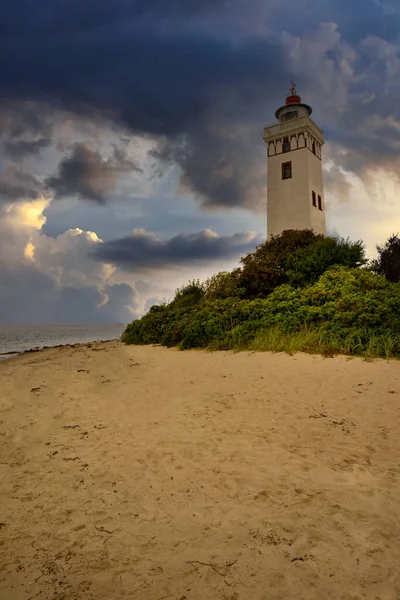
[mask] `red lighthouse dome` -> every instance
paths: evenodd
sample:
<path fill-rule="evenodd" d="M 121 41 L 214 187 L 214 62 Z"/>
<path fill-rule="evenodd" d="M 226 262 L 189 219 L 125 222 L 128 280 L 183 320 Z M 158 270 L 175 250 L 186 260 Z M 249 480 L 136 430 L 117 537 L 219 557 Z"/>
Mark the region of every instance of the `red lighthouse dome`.
<path fill-rule="evenodd" d="M 301 98 L 297 93 L 295 85 L 293 81 L 288 95 L 286 98 L 285 104 L 278 109 L 275 114 L 276 118 L 280 121 L 284 121 L 305 115 L 311 116 L 312 109 L 309 105 L 302 103 Z"/>
<path fill-rule="evenodd" d="M 285 103 L 287 104 L 285 105 L 296 104 L 301 104 L 301 97 L 297 95 L 293 94 L 292 94 L 287 97 Z"/>
<path fill-rule="evenodd" d="M 292 84 L 290 89 L 290 93 L 288 95 L 286 99 L 286 105 L 295 104 L 301 104 L 301 97 L 297 94 L 296 90 L 296 86 L 293 80 L 292 79 Z"/>

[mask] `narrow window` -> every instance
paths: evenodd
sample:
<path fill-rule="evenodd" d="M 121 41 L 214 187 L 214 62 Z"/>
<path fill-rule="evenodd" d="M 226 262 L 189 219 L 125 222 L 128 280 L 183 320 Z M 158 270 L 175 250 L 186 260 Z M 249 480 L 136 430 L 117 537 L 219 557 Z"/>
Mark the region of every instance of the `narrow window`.
<path fill-rule="evenodd" d="M 292 178 L 292 163 L 290 162 L 286 162 L 282 164 L 282 179 L 287 179 Z"/>
<path fill-rule="evenodd" d="M 290 145 L 289 138 L 284 138 L 283 143 L 283 152 L 285 153 L 290 151 Z"/>
<path fill-rule="evenodd" d="M 320 195 L 318 195 L 318 206 L 319 210 L 323 211 L 322 210 L 322 200 Z"/>
<path fill-rule="evenodd" d="M 314 207 L 317 207 L 316 194 L 313 190 L 312 192 L 312 203 Z"/>
<path fill-rule="evenodd" d="M 314 141 L 312 145 L 312 150 L 315 155 L 316 153 L 316 145 Z"/>

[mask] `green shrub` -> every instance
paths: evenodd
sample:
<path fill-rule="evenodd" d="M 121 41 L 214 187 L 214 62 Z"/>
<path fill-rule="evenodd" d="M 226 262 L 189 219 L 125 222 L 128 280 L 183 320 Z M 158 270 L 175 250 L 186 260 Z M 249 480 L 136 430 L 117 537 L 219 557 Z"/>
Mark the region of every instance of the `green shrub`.
<path fill-rule="evenodd" d="M 285 269 L 289 284 L 296 287 L 306 286 L 315 283 L 323 273 L 334 266 L 344 266 L 350 268 L 357 268 L 367 263 L 364 246 L 361 241 L 353 242 L 341 238 L 327 237 L 317 239 L 309 246 L 297 249 L 287 260 L 285 265 Z"/>
<path fill-rule="evenodd" d="M 175 295 L 173 299 L 171 304 L 175 307 L 186 307 L 198 304 L 203 297 L 205 292 L 203 284 L 198 280 L 192 280 L 186 285 L 176 290 Z"/>
<path fill-rule="evenodd" d="M 370 267 L 376 273 L 384 276 L 390 282 L 400 282 L 400 239 L 398 235 L 392 235 L 382 247 L 377 246 L 378 256 L 375 260 L 372 261 Z"/>
<path fill-rule="evenodd" d="M 154 344 L 161 343 L 162 334 L 164 325 L 168 317 L 168 305 L 164 305 L 162 306 L 153 306 L 145 316 L 140 319 L 134 321 L 126 327 L 125 331 L 122 337 L 122 341 L 127 343 L 144 344 Z"/>
<path fill-rule="evenodd" d="M 278 287 L 286 283 L 296 287 L 303 287 L 315 283 L 323 273 L 334 266 L 344 266 L 350 268 L 357 268 L 366 264 L 365 250 L 362 241 L 354 242 L 340 238 L 328 237 L 316 234 L 308 230 L 288 230 L 258 246 L 256 250 L 241 259 L 242 268 L 234 270 L 232 276 L 237 288 L 243 288 L 242 296 L 249 299 L 266 297 Z"/>
<path fill-rule="evenodd" d="M 384 248 L 378 248 L 380 257 L 367 266 L 362 242 L 352 242 L 338 238 L 325 237 L 306 230 L 285 232 L 280 236 L 274 237 L 241 260 L 241 267 L 231 273 L 221 272 L 208 279 L 205 283 L 195 280 L 177 290 L 170 304 L 152 307 L 144 317 L 128 325 L 122 339 L 129 344 L 159 344 L 181 348 L 239 349 L 243 348 L 272 350 L 320 352 L 328 356 L 337 353 L 370 356 L 400 356 L 400 284 L 396 269 L 400 250 L 400 240 L 393 235 Z"/>
<path fill-rule="evenodd" d="M 245 289 L 238 287 L 237 279 L 229 272 L 220 272 L 208 279 L 204 282 L 205 298 L 208 300 L 212 300 L 228 298 L 242 297 L 245 293 Z"/>
<path fill-rule="evenodd" d="M 288 282 L 288 277 L 286 271 L 287 262 L 297 250 L 308 247 L 317 240 L 323 239 L 323 236 L 317 235 L 313 232 L 309 230 L 300 231 L 296 230 L 288 230 L 278 236 L 274 236 L 269 240 L 258 246 L 254 252 L 247 255 L 241 259 L 241 268 L 234 271 L 233 275 L 237 281 L 237 286 L 245 289 L 245 297 L 250 299 L 264 297 L 268 296 L 274 289 L 283 284 Z"/>
<path fill-rule="evenodd" d="M 282 348 L 301 348 L 306 351 L 336 352 L 385 356 L 397 356 L 400 352 L 400 285 L 388 282 L 382 277 L 364 269 L 336 267 L 324 273 L 315 284 L 304 288 L 296 289 L 287 284 L 280 286 L 265 299 L 248 300 L 235 298 L 208 300 L 203 295 L 197 303 L 186 306 L 175 300 L 166 306 L 152 307 L 148 314 L 128 326 L 123 338 L 124 342 L 138 344 L 158 343 L 168 346 L 177 346 L 181 349 L 196 348 L 228 349 L 261 347 L 263 343 L 267 349 Z M 192 297 L 184 293 L 182 297 Z"/>

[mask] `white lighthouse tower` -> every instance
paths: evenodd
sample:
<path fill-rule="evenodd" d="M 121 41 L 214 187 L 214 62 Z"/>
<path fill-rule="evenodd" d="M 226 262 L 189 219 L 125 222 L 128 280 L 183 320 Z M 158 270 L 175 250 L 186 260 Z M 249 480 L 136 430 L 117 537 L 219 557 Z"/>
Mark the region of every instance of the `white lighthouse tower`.
<path fill-rule="evenodd" d="M 298 230 L 311 229 L 316 233 L 326 235 L 326 226 L 322 167 L 322 147 L 324 143 L 323 132 L 310 117 L 313 108 L 301 102 L 293 83 L 284 106 L 280 107 L 275 113 L 278 123 L 264 128 L 264 140 L 267 146 L 268 164 L 267 230 L 269 240 L 272 235 L 278 235 L 287 230 L 294 229 Z"/>

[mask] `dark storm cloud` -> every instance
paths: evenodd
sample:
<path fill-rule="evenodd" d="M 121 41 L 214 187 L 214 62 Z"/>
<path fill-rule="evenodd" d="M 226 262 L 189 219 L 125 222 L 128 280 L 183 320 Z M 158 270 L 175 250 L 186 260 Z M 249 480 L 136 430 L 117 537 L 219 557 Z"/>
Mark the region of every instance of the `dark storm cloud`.
<path fill-rule="evenodd" d="M 143 133 L 172 135 L 184 132 L 190 123 L 203 120 L 217 100 L 230 101 L 224 94 L 245 88 L 244 92 L 249 92 L 254 86 L 261 86 L 265 92 L 279 80 L 286 83 L 282 53 L 278 45 L 264 39 L 250 39 L 240 42 L 216 37 L 209 33 L 186 27 L 179 29 L 144 25 L 140 20 L 112 22 L 104 29 L 84 31 L 80 36 L 82 18 L 76 13 L 76 37 L 60 33 L 53 28 L 43 31 L 41 36 L 32 35 L 24 38 L 24 52 L 20 52 L 18 35 L 0 40 L 0 47 L 3 51 L 3 75 L 0 81 L 0 91 L 5 95 L 42 99 L 50 97 L 69 109 L 92 111 L 96 109 L 119 120 L 134 130 Z M 35 16 L 29 29 L 35 32 Z M 119 1 L 112 4 L 118 14 Z M 266 98 L 259 98 L 261 104 Z"/>
<path fill-rule="evenodd" d="M 11 102 L 9 101 L 3 101 L 0 105 L 0 147 L 2 155 L 12 160 L 20 160 L 26 157 L 37 154 L 43 149 L 49 146 L 52 140 L 52 134 L 53 124 L 51 118 L 51 111 L 49 106 L 45 105 L 38 106 L 36 102 L 22 101 Z"/>
<path fill-rule="evenodd" d="M 183 2 L 172 3 L 176 10 L 166 15 L 165 5 L 160 2 L 71 2 L 54 1 L 41 3 L 37 10 L 2 15 L 4 36 L 0 39 L 3 67 L 0 92 L 3 96 L 40 101 L 51 100 L 56 107 L 90 115 L 101 114 L 137 134 L 163 137 L 168 156 L 172 157 L 183 170 L 184 179 L 207 204 L 242 205 L 247 200 L 240 173 L 258 156 L 243 152 L 241 135 L 235 129 L 238 122 L 258 113 L 259 119 L 253 130 L 254 152 L 264 159 L 261 139 L 266 99 L 286 88 L 289 75 L 285 68 L 282 50 L 274 40 L 248 37 L 239 40 L 226 34 L 217 35 L 205 27 L 197 27 L 194 19 L 190 20 L 196 12 L 204 15 L 207 7 L 203 2 L 190 2 L 182 13 Z M 229 2 L 208 3 L 208 8 L 215 12 L 229 6 Z M 63 181 L 58 189 L 59 193 L 67 192 Z M 96 191 L 88 197 L 100 201 Z M 208 174 L 212 155 L 213 174 Z M 187 22 L 182 25 L 183 15 Z"/>
<path fill-rule="evenodd" d="M 47 148 L 51 144 L 51 139 L 47 138 L 40 138 L 35 140 L 27 140 L 21 139 L 13 140 L 9 139 L 5 141 L 3 145 L 3 149 L 5 153 L 9 158 L 14 160 L 18 160 L 25 157 L 37 154 L 43 149 Z"/>
<path fill-rule="evenodd" d="M 134 232 L 129 236 L 97 245 L 91 256 L 106 264 L 112 264 L 129 271 L 157 270 L 167 267 L 181 266 L 213 260 L 230 259 L 242 254 L 252 251 L 260 240 L 249 234 L 236 234 L 225 236 L 217 236 L 208 230 L 192 234 L 178 235 L 166 240 L 160 240 L 153 234 L 139 230 Z"/>
<path fill-rule="evenodd" d="M 350 0 L 317 0 L 301 0 L 297 2 L 290 0 L 277 0 L 273 3 L 273 25 L 275 30 L 284 30 L 289 31 L 295 35 L 304 35 L 316 30 L 319 24 L 323 22 L 334 22 L 338 24 L 342 34 L 348 42 L 354 43 L 371 34 L 387 39 L 398 39 L 400 28 L 400 9 L 398 0 Z"/>
<path fill-rule="evenodd" d="M 400 116 L 395 93 L 398 87 L 387 88 L 387 82 L 397 77 L 394 55 L 391 72 L 380 67 L 391 59 L 383 55 L 376 61 L 373 55 L 354 62 L 354 76 L 346 78 L 346 62 L 343 58 L 343 44 L 326 45 L 323 35 L 312 47 L 309 56 L 292 65 L 282 42 L 282 30 L 303 40 L 304 36 L 314 33 L 322 21 L 336 21 L 345 43 L 356 45 L 368 35 L 396 41 L 400 16 L 395 0 L 355 0 L 351 4 L 342 0 L 301 1 L 283 0 L 176 0 L 169 2 L 158 0 L 42 0 L 32 12 L 29 0 L 21 0 L 0 15 L 2 69 L 0 93 L 4 98 L 46 102 L 55 107 L 90 115 L 102 115 L 138 134 L 162 140 L 157 156 L 164 160 L 171 160 L 181 167 L 184 181 L 207 206 L 257 205 L 265 184 L 265 154 L 261 138 L 262 127 L 282 100 L 293 71 L 303 79 L 307 100 L 320 99 L 322 119 L 326 118 L 333 139 L 338 139 L 346 130 L 350 146 L 376 143 L 356 128 L 360 108 L 355 98 L 356 86 L 380 94 L 379 86 L 386 86 L 384 101 L 365 104 L 361 109 L 366 118 L 373 114 Z M 70 185 L 62 175 L 79 178 L 69 162 L 60 165 L 58 194 L 64 195 L 75 187 L 79 196 L 102 202 L 106 198 L 97 187 L 84 186 L 84 194 L 79 193 L 80 183 Z M 322 105 L 333 98 L 342 84 L 349 92 L 346 104 L 332 111 Z"/>
<path fill-rule="evenodd" d="M 0 105 L 0 120 L 1 134 L 7 133 L 8 137 L 19 138 L 28 134 L 32 136 L 43 136 L 51 134 L 52 128 L 51 115 L 47 114 L 50 110 L 51 106 L 44 104 L 39 109 L 36 103 L 25 98 L 17 103 L 15 99 L 12 101 L 5 98 Z"/>
<path fill-rule="evenodd" d="M 122 174 L 138 170 L 134 163 L 129 159 L 123 149 L 115 148 L 112 156 L 107 159 L 87 144 L 77 144 L 72 147 L 70 152 L 60 163 L 57 174 L 46 181 L 47 187 L 53 191 L 56 197 L 63 197 L 76 196 L 84 200 L 89 200 L 99 203 L 104 203 L 115 186 L 117 177 Z"/>
<path fill-rule="evenodd" d="M 31 199 L 36 197 L 39 193 L 40 185 L 36 178 L 28 173 L 26 173 L 16 165 L 9 165 L 2 171 L 0 171 L 0 202 L 10 202 L 23 199 Z"/>
<path fill-rule="evenodd" d="M 19 0 L 18 5 L 11 10 L 3 11 L 0 22 L 0 34 L 10 36 L 21 34 L 47 33 L 53 26 L 57 27 L 57 31 L 66 32 L 88 31 L 100 27 L 129 22 L 141 18 L 151 17 L 152 19 L 160 17 L 171 19 L 184 19 L 205 15 L 223 13 L 228 10 L 229 12 L 240 7 L 241 0 L 128 0 L 87 0 L 83 3 L 78 0 L 44 0 L 36 7 L 35 14 L 31 13 L 31 19 L 26 18 L 31 6 L 30 0 Z"/>

